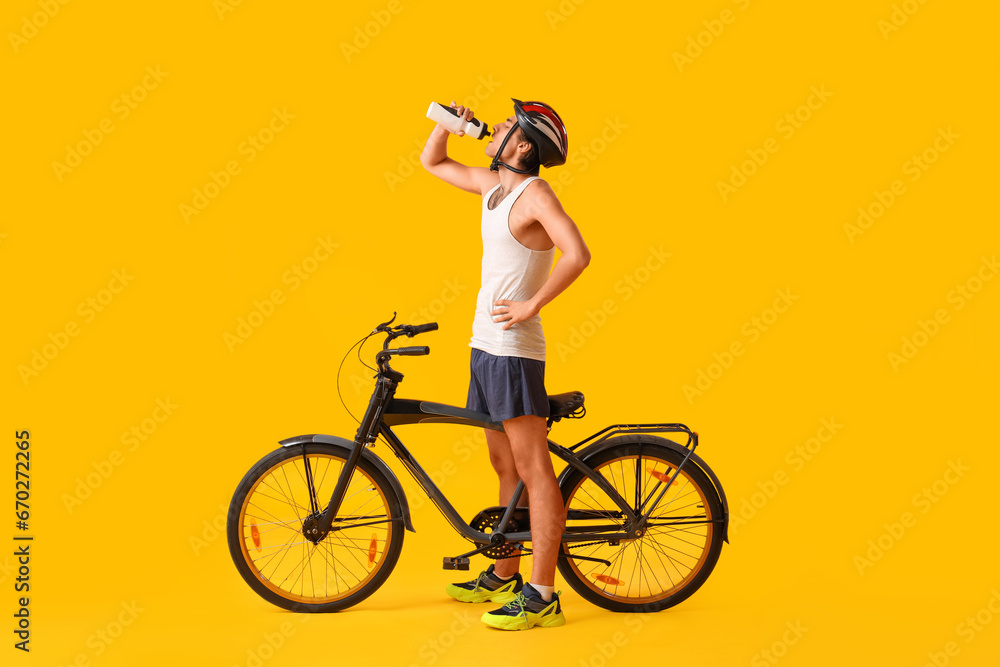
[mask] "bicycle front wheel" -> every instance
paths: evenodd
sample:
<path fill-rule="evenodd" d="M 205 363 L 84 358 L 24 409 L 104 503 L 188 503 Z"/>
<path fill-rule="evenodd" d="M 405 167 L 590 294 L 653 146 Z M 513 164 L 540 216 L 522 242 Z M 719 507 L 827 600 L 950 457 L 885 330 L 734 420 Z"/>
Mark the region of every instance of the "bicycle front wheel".
<path fill-rule="evenodd" d="M 718 560 L 723 540 L 721 525 L 715 522 L 722 517 L 721 503 L 712 482 L 692 461 L 688 461 L 651 513 L 646 529 L 640 538 L 618 542 L 598 541 L 577 546 L 569 542 L 562 545 L 558 561 L 559 570 L 570 586 L 585 599 L 608 610 L 623 612 L 655 612 L 675 605 L 686 599 L 704 583 Z M 641 506 L 646 512 L 683 460 L 682 454 L 657 442 L 663 439 L 646 436 L 624 436 L 586 462 L 637 512 Z M 588 477 L 574 469 L 562 480 L 561 489 L 567 512 L 566 531 L 571 532 L 606 532 L 609 524 L 625 525 L 618 505 Z M 575 558 L 580 556 L 605 560 L 611 565 Z"/>
<path fill-rule="evenodd" d="M 324 509 L 330 498 L 350 451 L 342 446 L 314 442 L 304 446 L 283 447 L 262 458 L 244 477 L 233 496 L 228 516 L 227 533 L 231 556 L 243 579 L 264 599 L 284 609 L 302 612 L 334 612 L 361 602 L 381 586 L 396 564 L 402 547 L 404 529 L 401 520 L 400 502 L 390 483 L 378 468 L 362 457 L 358 462 L 330 532 L 316 542 L 305 537 L 312 513 L 308 482 L 311 478 L 320 512 Z"/>

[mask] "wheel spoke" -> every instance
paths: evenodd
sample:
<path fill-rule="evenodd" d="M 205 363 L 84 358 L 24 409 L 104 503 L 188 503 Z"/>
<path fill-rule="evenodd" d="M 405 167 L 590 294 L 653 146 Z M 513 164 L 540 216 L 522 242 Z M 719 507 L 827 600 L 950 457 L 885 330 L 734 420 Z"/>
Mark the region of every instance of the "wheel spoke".
<path fill-rule="evenodd" d="M 244 498 L 241 514 L 242 553 L 251 574 L 271 592 L 290 602 L 310 604 L 324 604 L 342 600 L 371 586 L 376 573 L 395 564 L 387 562 L 390 551 L 399 539 L 386 494 L 391 491 L 361 463 L 355 469 L 330 531 L 319 542 L 303 539 L 302 522 L 314 514 L 299 500 L 309 498 L 309 477 L 305 473 L 305 462 L 300 451 L 281 459 L 259 476 Z M 344 458 L 310 451 L 308 461 L 317 501 L 322 501 L 326 479 L 338 480 L 343 469 Z M 373 544 L 376 558 L 369 559 Z M 288 465 L 296 472 L 288 473 Z"/>
<path fill-rule="evenodd" d="M 630 504 L 651 503 L 664 488 L 663 477 L 676 475 L 673 482 L 656 504 L 648 507 L 649 516 L 642 537 L 621 541 L 616 547 L 605 541 L 573 552 L 568 548 L 563 549 L 564 563 L 578 580 L 599 599 L 630 603 L 667 602 L 692 585 L 701 585 L 695 578 L 702 570 L 712 549 L 718 549 L 710 527 L 713 521 L 707 494 L 715 493 L 711 486 L 705 486 L 700 470 L 678 469 L 681 454 L 657 445 L 643 444 L 640 457 L 637 443 L 630 443 L 610 452 L 608 457 L 591 464 L 596 473 L 603 476 L 613 490 Z M 598 512 L 621 511 L 609 493 L 594 491 L 598 488 L 591 479 L 577 473 L 566 496 L 566 509 Z M 580 527 L 603 524 L 596 532 L 607 531 L 619 520 L 594 517 L 594 520 L 576 519 L 570 524 Z M 574 560 L 574 554 L 609 561 L 609 567 L 594 561 Z M 623 516 L 620 521 L 621 531 L 629 527 Z"/>

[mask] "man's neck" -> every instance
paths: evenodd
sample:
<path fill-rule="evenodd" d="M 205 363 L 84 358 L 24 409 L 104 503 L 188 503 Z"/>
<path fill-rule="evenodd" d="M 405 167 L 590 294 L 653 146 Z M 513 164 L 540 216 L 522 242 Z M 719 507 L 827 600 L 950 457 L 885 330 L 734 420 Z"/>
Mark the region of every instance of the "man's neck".
<path fill-rule="evenodd" d="M 511 191 L 532 175 L 526 174 L 520 174 L 509 170 L 502 166 L 499 169 L 500 182 L 504 193 L 506 193 Z"/>

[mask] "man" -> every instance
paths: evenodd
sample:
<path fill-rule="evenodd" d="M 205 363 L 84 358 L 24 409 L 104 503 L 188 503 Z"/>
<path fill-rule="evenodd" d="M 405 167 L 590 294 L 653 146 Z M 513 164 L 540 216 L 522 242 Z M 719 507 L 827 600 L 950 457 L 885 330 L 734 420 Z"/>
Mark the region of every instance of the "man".
<path fill-rule="evenodd" d="M 488 413 L 493 421 L 503 423 L 504 432 L 485 430 L 491 462 L 500 480 L 499 504 L 507 506 L 520 478 L 524 480 L 531 519 L 533 568 L 528 584 L 522 583 L 518 558 L 501 559 L 472 581 L 447 586 L 447 593 L 464 602 L 506 602 L 502 608 L 483 614 L 483 623 L 503 629 L 561 626 L 565 621 L 554 585 L 555 567 L 565 523 L 565 511 L 547 447 L 548 400 L 544 384 L 545 343 L 538 311 L 565 290 L 590 262 L 590 253 L 572 219 L 566 214 L 549 185 L 538 177 L 539 168 L 565 164 L 567 147 L 566 129 L 556 112 L 543 103 L 514 101 L 516 114 L 493 126 L 492 138 L 484 152 L 493 159 L 490 168 L 465 166 L 447 156 L 446 143 L 451 131 L 436 125 L 423 150 L 420 163 L 431 173 L 450 184 L 482 197 L 483 266 L 471 341 L 471 377 L 467 408 Z M 473 110 L 450 104 L 465 121 L 473 118 Z M 562 255 L 552 268 L 556 247 Z"/>

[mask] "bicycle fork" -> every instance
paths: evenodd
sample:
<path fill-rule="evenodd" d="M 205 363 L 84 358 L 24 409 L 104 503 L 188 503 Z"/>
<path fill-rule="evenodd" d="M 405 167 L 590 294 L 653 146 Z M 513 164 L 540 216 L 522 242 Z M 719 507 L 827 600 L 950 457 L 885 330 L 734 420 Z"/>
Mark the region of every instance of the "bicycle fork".
<path fill-rule="evenodd" d="M 303 526 L 305 538 L 317 542 L 324 538 L 331 529 L 352 478 L 363 448 L 376 441 L 378 433 L 377 426 L 381 420 L 384 407 L 392 398 L 396 389 L 396 381 L 389 377 L 380 376 L 355 437 L 355 444 L 345 462 L 329 502 L 325 509 L 320 513 L 310 464 L 305 454 L 305 443 L 303 443 L 303 458 L 305 462 L 306 477 L 309 488 L 311 514 Z"/>

